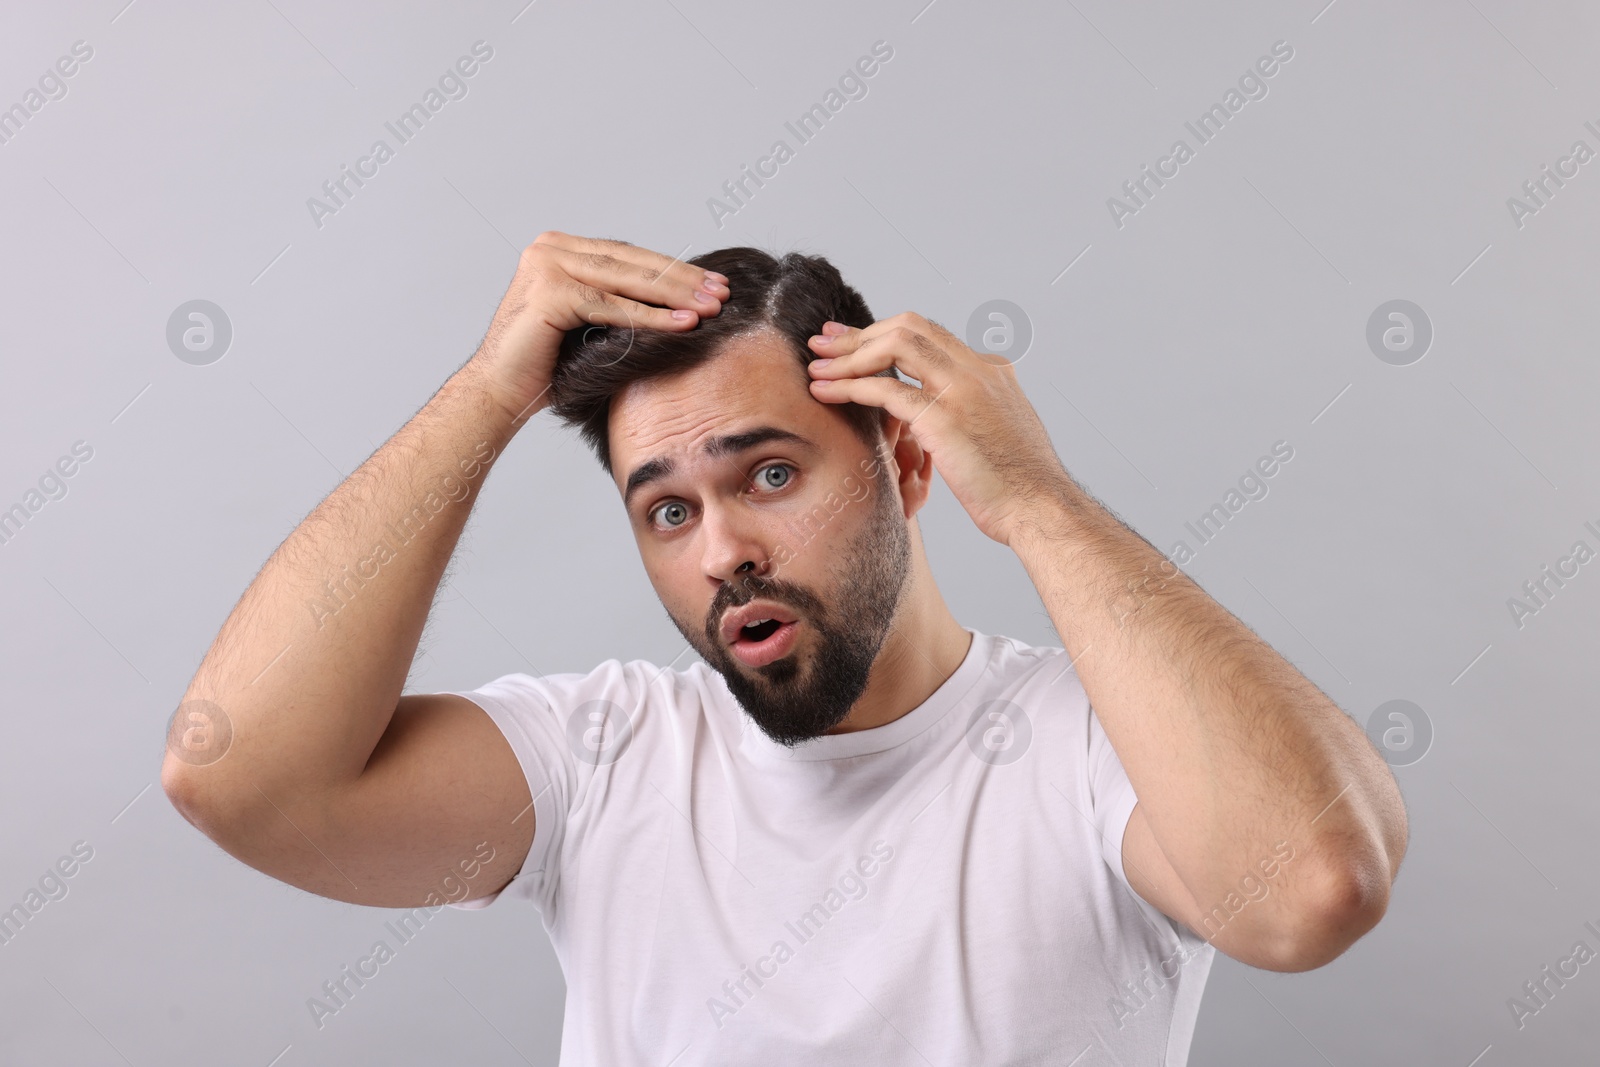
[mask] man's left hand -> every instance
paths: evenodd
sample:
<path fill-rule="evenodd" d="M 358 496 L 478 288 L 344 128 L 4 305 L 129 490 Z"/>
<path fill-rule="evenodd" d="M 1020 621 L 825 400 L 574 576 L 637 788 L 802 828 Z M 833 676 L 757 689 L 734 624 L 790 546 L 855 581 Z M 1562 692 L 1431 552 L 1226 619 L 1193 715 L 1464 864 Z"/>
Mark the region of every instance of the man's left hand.
<path fill-rule="evenodd" d="M 902 422 L 922 448 L 933 456 L 935 468 L 984 534 L 1008 546 L 1033 509 L 1059 502 L 1076 487 L 1054 450 L 1044 426 L 1020 387 L 1013 365 L 1003 357 L 975 351 L 946 329 L 909 311 L 858 329 L 830 321 L 807 343 L 818 358 L 808 364 L 812 396 L 829 403 L 851 402 L 882 408 Z M 920 387 L 886 377 L 871 377 L 891 366 L 921 383 Z"/>

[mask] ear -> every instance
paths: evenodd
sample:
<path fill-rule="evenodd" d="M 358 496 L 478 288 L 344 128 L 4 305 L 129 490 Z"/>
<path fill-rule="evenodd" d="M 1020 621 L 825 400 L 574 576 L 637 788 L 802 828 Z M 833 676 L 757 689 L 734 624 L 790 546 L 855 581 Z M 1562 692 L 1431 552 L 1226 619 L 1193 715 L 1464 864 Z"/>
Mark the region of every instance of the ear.
<path fill-rule="evenodd" d="M 934 474 L 933 454 L 924 450 L 904 423 L 892 415 L 884 413 L 884 451 L 893 458 L 893 468 L 889 471 L 897 483 L 902 500 L 905 517 L 910 520 L 926 502 L 931 491 Z"/>

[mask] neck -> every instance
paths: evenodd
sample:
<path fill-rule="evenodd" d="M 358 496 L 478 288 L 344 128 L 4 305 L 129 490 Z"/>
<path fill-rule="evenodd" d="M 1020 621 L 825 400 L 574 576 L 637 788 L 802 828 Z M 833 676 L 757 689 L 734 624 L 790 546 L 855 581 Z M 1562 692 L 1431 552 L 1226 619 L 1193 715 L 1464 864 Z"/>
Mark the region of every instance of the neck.
<path fill-rule="evenodd" d="M 896 720 L 924 703 L 958 668 L 969 651 L 972 638 L 948 610 L 928 568 L 918 533 L 913 525 L 913 564 L 890 630 L 871 669 L 868 684 L 844 721 L 827 733 L 837 734 L 875 728 Z"/>

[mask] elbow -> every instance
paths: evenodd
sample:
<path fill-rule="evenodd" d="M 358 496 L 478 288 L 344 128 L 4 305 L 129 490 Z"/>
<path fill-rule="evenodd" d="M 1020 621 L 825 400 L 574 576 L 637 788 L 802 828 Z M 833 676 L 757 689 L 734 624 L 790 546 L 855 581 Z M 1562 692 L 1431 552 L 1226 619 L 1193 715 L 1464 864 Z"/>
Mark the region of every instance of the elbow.
<path fill-rule="evenodd" d="M 1406 851 L 1409 835 L 1405 811 L 1396 791 L 1392 806 L 1339 832 L 1328 831 L 1308 841 L 1290 897 L 1282 901 L 1269 928 L 1255 943 L 1255 958 L 1244 961 L 1264 969 L 1285 972 L 1305 972 L 1330 964 L 1376 926 L 1387 912 L 1395 878 Z"/>
<path fill-rule="evenodd" d="M 204 792 L 192 768 L 168 754 L 161 765 L 160 784 L 172 807 L 187 821 L 198 828 L 202 826 L 201 810 L 203 805 Z"/>
<path fill-rule="evenodd" d="M 1300 908 L 1289 930 L 1280 933 L 1277 948 L 1266 969 L 1287 972 L 1303 972 L 1322 967 L 1340 956 L 1358 940 L 1377 925 L 1387 911 L 1393 880 L 1387 865 L 1352 861 L 1335 867 L 1317 879 L 1317 889 L 1307 894 L 1311 898 Z"/>
<path fill-rule="evenodd" d="M 168 754 L 161 765 L 160 780 L 163 791 L 174 809 L 189 823 L 208 837 L 220 844 L 243 806 L 225 791 L 226 784 L 206 767 L 195 767 Z"/>
<path fill-rule="evenodd" d="M 174 713 L 168 727 L 160 773 L 161 786 L 170 803 L 186 820 L 199 827 L 203 810 L 214 805 L 227 773 L 219 773 L 215 766 L 231 749 L 234 736 L 231 722 L 220 708 L 207 700 L 184 701 Z"/>
<path fill-rule="evenodd" d="M 1380 922 L 1387 911 L 1395 878 L 1407 847 L 1408 831 L 1403 807 L 1399 807 L 1394 818 L 1383 821 L 1383 830 L 1370 836 L 1329 840 L 1315 850 L 1321 861 L 1313 864 L 1304 885 L 1305 892 L 1292 930 L 1280 935 L 1272 969 L 1299 973 L 1319 968 L 1339 957 Z"/>

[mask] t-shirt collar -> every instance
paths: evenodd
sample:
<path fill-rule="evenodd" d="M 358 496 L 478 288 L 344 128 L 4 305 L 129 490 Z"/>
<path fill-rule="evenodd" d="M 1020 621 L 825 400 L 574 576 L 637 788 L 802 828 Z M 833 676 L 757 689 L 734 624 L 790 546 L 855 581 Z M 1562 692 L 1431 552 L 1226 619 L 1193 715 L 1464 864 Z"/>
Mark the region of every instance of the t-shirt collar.
<path fill-rule="evenodd" d="M 986 671 L 991 657 L 994 637 L 963 626 L 972 638 L 967 654 L 954 672 L 920 705 L 896 719 L 879 727 L 814 738 L 791 749 L 772 740 L 744 712 L 723 683 L 722 688 L 730 705 L 736 710 L 743 726 L 742 750 L 753 758 L 780 762 L 817 761 L 856 757 L 884 751 L 900 745 L 919 735 L 938 722 L 959 702 Z"/>

